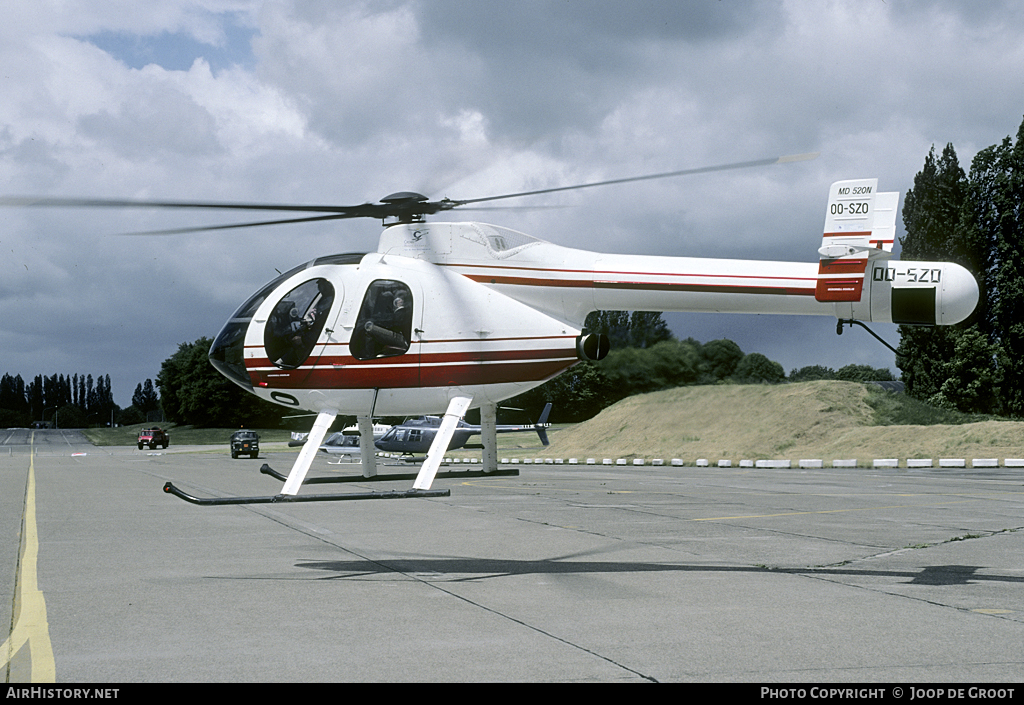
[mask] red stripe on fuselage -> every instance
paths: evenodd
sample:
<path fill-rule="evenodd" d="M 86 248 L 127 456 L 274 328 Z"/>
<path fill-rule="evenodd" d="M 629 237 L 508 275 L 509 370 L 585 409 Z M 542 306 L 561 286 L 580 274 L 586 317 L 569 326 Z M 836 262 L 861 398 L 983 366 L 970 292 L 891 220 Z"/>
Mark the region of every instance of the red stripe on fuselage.
<path fill-rule="evenodd" d="M 381 361 L 374 367 L 352 366 L 289 370 L 250 370 L 250 377 L 256 387 L 271 389 L 353 389 L 438 387 L 533 382 L 546 380 L 577 363 L 579 359 L 573 358 L 515 363 L 466 363 L 436 366 L 418 365 L 411 359 L 404 363 Z"/>
<path fill-rule="evenodd" d="M 527 382 L 544 380 L 576 364 L 575 336 L 522 336 L 490 340 L 466 339 L 431 341 L 414 341 L 414 348 L 402 355 L 359 360 L 350 355 L 325 353 L 294 370 L 276 368 L 267 357 L 248 357 L 246 363 L 253 385 L 269 389 L 368 389 L 376 387 L 408 388 Z M 480 346 L 501 341 L 520 342 L 524 341 L 561 342 L 561 346 L 538 349 L 490 350 Z M 424 352 L 430 345 L 467 345 L 477 349 L 438 352 Z M 248 346 L 248 349 L 263 352 L 262 346 Z M 330 346 L 347 347 L 344 342 Z"/>
<path fill-rule="evenodd" d="M 791 286 L 696 283 L 638 281 L 633 279 L 625 280 L 612 280 L 601 278 L 606 276 L 639 277 L 643 276 L 771 281 L 814 282 L 809 278 L 724 274 L 695 274 L 656 272 L 627 272 L 590 270 L 554 269 L 453 264 L 447 266 L 556 274 L 589 274 L 591 279 L 568 279 L 523 275 L 491 274 L 477 274 L 467 273 L 462 275 L 478 283 L 559 288 L 582 288 L 650 291 L 672 291 L 694 293 L 745 294 L 797 296 L 809 296 L 814 294 L 814 289 L 809 286 Z"/>

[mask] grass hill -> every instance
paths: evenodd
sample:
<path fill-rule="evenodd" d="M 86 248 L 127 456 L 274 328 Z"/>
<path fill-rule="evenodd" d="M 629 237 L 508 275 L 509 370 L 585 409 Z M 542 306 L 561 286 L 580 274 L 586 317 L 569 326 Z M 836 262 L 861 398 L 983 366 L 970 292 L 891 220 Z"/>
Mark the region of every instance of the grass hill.
<path fill-rule="evenodd" d="M 960 458 L 1024 458 L 1024 422 L 984 420 L 941 410 L 869 385 L 834 380 L 780 385 L 732 385 L 684 387 L 631 397 L 608 408 L 589 421 L 551 434 L 551 444 L 541 455 L 552 457 L 641 458 L 729 460 L 752 459 L 858 459 L 863 465 L 875 458 Z"/>

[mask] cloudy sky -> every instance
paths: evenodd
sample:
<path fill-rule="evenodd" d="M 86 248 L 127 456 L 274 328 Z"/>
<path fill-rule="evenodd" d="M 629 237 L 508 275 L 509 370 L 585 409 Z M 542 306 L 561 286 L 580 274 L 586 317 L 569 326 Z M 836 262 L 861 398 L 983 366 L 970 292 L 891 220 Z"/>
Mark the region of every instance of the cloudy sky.
<path fill-rule="evenodd" d="M 1024 115 L 1024 6 L 1016 2 L 690 0 L 686 2 L 418 0 L 246 2 L 242 0 L 4 0 L 0 40 L 0 194 L 357 204 L 403 190 L 465 198 L 805 152 L 822 152 L 817 161 L 591 190 L 529 202 L 558 208 L 488 212 L 477 216 L 560 244 L 610 252 L 817 261 L 829 183 L 839 179 L 878 177 L 880 189 L 907 191 L 931 146 L 953 143 L 965 167 L 977 151 L 1015 133 Z M 37 374 L 111 374 L 116 402 L 127 407 L 136 384 L 155 376 L 180 343 L 215 335 L 236 306 L 277 273 L 321 254 L 374 250 L 381 226 L 373 220 L 174 236 L 125 237 L 117 233 L 216 222 L 210 214 L 2 208 L 0 220 L 0 370 L 29 380 Z M 834 319 L 672 314 L 667 317 L 679 337 L 732 338 L 747 352 L 762 352 L 785 366 L 867 364 L 896 370 L 892 354 L 858 328 L 836 337 Z M 876 332 L 896 344 L 895 326 L 876 325 Z"/>

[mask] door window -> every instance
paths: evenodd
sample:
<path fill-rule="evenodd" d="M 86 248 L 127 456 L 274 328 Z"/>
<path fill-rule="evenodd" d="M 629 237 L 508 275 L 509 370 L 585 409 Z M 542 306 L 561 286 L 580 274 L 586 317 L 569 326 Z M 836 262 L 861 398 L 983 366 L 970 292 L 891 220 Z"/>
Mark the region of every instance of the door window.
<path fill-rule="evenodd" d="M 350 350 L 355 358 L 362 360 L 401 355 L 408 350 L 411 342 L 413 302 L 410 288 L 402 282 L 391 280 L 376 280 L 368 286 L 350 342 Z"/>
<path fill-rule="evenodd" d="M 300 366 L 310 355 L 322 332 L 335 296 L 335 289 L 327 279 L 318 278 L 307 281 L 288 292 L 274 308 L 265 328 L 264 343 L 269 358 L 274 365 L 283 369 L 294 369 Z"/>

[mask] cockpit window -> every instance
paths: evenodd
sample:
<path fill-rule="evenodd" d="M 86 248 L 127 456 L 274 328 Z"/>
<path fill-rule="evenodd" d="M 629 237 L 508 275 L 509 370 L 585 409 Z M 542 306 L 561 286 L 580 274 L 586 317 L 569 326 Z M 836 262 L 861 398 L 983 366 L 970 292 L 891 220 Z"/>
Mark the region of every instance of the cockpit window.
<path fill-rule="evenodd" d="M 321 334 L 335 296 L 335 289 L 327 279 L 317 278 L 308 281 L 289 291 L 272 311 L 265 328 L 264 343 L 269 358 L 275 366 L 285 369 L 296 369 L 308 358 Z"/>
<path fill-rule="evenodd" d="M 356 359 L 363 360 L 405 354 L 411 343 L 413 299 L 409 287 L 402 282 L 391 280 L 377 280 L 370 284 L 363 301 L 350 342 L 350 350 Z"/>

